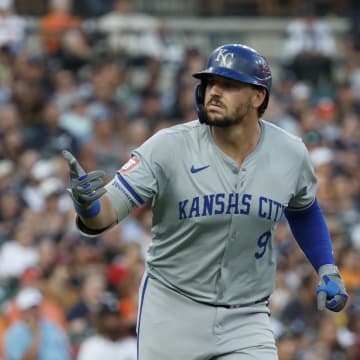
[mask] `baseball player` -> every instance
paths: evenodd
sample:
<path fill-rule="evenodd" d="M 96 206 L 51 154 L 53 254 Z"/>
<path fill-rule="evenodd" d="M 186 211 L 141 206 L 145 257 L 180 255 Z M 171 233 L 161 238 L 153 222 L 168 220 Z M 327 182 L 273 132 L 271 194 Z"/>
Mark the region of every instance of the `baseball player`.
<path fill-rule="evenodd" d="M 268 104 L 272 78 L 267 60 L 252 48 L 238 44 L 225 44 L 212 52 L 205 70 L 194 74 L 199 81 L 194 95 L 199 118 L 194 121 L 161 130 L 136 149 L 110 182 L 103 187 L 103 171 L 85 172 L 75 158 L 68 152 L 63 153 L 70 166 L 71 192 L 77 214 L 76 223 L 82 233 L 88 236 L 97 236 L 122 220 L 135 208 L 149 202 L 153 211 L 153 239 L 147 253 L 146 270 L 140 290 L 139 311 L 137 328 L 139 360 L 276 360 L 277 356 L 274 338 L 269 319 L 268 299 L 273 290 L 276 264 L 273 239 L 276 224 L 285 213 L 295 238 L 319 276 L 319 285 L 317 289 L 319 310 L 326 308 L 332 311 L 341 311 L 347 300 L 347 293 L 332 254 L 332 248 L 328 230 L 316 198 L 316 180 L 306 147 L 301 140 L 261 118 Z"/>

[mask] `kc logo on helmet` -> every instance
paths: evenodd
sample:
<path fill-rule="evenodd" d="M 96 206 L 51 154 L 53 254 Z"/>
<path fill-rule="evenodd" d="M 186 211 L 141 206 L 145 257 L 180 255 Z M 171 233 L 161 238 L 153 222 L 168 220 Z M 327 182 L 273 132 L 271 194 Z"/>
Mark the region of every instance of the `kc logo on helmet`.
<path fill-rule="evenodd" d="M 226 52 L 228 51 L 225 49 L 220 49 L 215 60 L 215 61 L 220 63 L 219 65 L 223 67 L 231 67 L 233 58 L 234 58 L 234 53 L 230 52 Z"/>

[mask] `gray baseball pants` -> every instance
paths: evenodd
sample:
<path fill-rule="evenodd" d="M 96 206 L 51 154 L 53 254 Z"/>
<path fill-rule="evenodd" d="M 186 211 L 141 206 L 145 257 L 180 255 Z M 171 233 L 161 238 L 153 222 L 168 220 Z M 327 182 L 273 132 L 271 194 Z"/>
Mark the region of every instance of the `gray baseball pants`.
<path fill-rule="evenodd" d="M 138 334 L 138 360 L 278 360 L 274 337 L 269 320 L 269 312 L 266 302 L 239 308 L 227 308 L 208 305 L 197 302 L 165 286 L 158 281 L 145 275 L 140 290 L 138 324 L 137 328 Z"/>

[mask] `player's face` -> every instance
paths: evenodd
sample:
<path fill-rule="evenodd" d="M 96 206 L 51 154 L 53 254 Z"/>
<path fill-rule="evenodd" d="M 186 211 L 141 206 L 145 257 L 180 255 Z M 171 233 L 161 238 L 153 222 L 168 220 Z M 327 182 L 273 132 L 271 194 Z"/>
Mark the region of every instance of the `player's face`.
<path fill-rule="evenodd" d="M 234 80 L 225 78 L 220 76 L 212 76 L 208 78 L 204 104 L 205 116 L 205 123 L 212 126 L 223 127 L 229 127 L 243 122 L 246 117 L 248 117 L 251 112 L 257 111 L 252 104 L 252 100 L 254 96 L 255 89 L 251 85 Z"/>

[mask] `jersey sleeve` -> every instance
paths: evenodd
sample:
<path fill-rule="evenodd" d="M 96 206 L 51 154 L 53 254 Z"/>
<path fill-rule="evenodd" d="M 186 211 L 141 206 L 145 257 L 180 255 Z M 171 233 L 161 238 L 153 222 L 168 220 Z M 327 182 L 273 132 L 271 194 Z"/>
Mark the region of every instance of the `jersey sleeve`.
<path fill-rule="evenodd" d="M 169 138 L 161 131 L 148 139 L 143 145 L 132 152 L 130 159 L 117 171 L 112 181 L 107 186 L 107 190 L 112 199 L 112 204 L 121 193 L 121 197 L 126 196 L 132 209 L 139 207 L 145 204 L 152 204 L 157 195 L 162 187 L 166 185 L 168 177 L 169 165 L 171 162 L 171 152 L 169 148 Z"/>
<path fill-rule="evenodd" d="M 298 210 L 308 208 L 314 201 L 316 196 L 317 186 L 317 182 L 312 163 L 308 151 L 303 143 L 303 155 L 300 167 L 299 168 L 298 180 L 296 186 L 295 193 L 289 202 L 288 207 L 290 209 Z"/>

